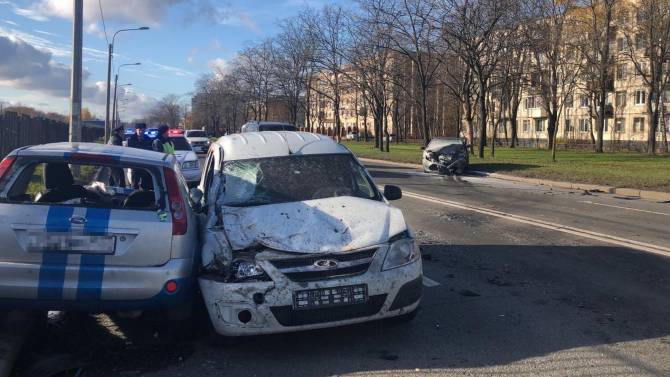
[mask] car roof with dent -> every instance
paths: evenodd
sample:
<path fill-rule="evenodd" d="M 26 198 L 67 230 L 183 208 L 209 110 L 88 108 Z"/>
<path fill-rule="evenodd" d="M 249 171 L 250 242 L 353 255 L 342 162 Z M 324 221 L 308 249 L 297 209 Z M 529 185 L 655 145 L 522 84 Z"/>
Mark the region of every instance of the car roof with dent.
<path fill-rule="evenodd" d="M 63 142 L 59 143 L 52 143 L 26 147 L 19 150 L 18 156 L 64 156 L 77 153 L 99 156 L 117 157 L 122 161 L 131 161 L 157 165 L 170 165 L 175 157 L 163 153 L 135 148 L 94 143 L 80 143 Z"/>
<path fill-rule="evenodd" d="M 260 132 L 241 133 L 224 136 L 218 139 L 216 143 L 222 147 L 224 152 L 224 161 L 229 161 L 260 158 L 279 157 L 293 155 L 343 154 L 351 154 L 347 148 L 335 142 L 330 137 L 312 133 L 288 131 L 264 131 Z"/>

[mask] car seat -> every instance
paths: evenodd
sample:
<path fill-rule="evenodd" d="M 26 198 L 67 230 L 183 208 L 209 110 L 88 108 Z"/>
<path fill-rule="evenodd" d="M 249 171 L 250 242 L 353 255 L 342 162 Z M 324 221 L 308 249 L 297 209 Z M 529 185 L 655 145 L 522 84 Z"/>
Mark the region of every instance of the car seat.
<path fill-rule="evenodd" d="M 47 163 L 44 168 L 43 178 L 47 191 L 41 195 L 37 202 L 44 203 L 58 203 L 77 198 L 82 198 L 86 197 L 86 191 L 81 185 L 74 185 L 74 180 L 69 166 L 65 163 Z"/>

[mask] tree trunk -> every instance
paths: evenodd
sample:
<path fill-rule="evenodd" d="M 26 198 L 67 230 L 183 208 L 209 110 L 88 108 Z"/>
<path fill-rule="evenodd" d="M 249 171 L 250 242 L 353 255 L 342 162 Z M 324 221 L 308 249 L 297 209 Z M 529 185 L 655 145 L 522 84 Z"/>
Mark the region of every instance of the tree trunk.
<path fill-rule="evenodd" d="M 478 156 L 483 159 L 484 155 L 484 148 L 486 143 L 487 137 L 487 119 L 486 96 L 487 92 L 486 88 L 486 84 L 483 82 L 483 78 L 480 78 L 480 82 L 479 103 L 479 114 L 480 134 L 478 152 Z"/>

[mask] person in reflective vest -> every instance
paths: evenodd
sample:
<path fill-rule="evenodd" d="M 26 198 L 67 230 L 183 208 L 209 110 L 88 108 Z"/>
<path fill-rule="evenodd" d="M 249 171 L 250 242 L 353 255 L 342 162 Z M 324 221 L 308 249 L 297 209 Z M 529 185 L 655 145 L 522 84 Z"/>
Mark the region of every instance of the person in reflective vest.
<path fill-rule="evenodd" d="M 161 125 L 158 130 L 158 135 L 153 142 L 153 150 L 159 152 L 170 154 L 175 154 L 175 148 L 174 144 L 170 141 L 168 136 L 169 128 L 167 125 Z"/>

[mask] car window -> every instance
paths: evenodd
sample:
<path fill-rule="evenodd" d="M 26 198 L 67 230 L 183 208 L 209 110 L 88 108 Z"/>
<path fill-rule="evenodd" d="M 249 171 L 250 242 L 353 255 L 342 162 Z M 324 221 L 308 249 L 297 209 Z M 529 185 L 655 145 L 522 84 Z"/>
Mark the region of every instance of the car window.
<path fill-rule="evenodd" d="M 204 199 L 204 203 L 208 203 L 208 196 L 211 185 L 214 175 L 214 167 L 215 159 L 214 157 L 215 149 L 211 149 L 207 158 L 205 166 L 205 177 L 203 189 Z"/>
<path fill-rule="evenodd" d="M 199 137 L 206 138 L 207 136 L 206 132 L 202 131 L 187 131 L 186 135 L 189 137 Z"/>
<path fill-rule="evenodd" d="M 350 155 L 344 154 L 326 155 L 295 156 L 229 161 L 224 164 L 225 183 L 224 201 L 225 205 L 242 207 L 287 202 L 302 201 L 342 196 L 349 196 L 375 200 L 382 200 L 371 180 L 360 165 Z"/>
<path fill-rule="evenodd" d="M 64 161 L 43 161 L 33 158 L 19 158 L 17 162 L 16 178 L 8 191 L 7 201 L 20 204 L 52 204 L 121 209 L 148 210 L 155 210 L 158 206 L 158 198 L 154 189 L 157 184 L 157 169 L 126 166 L 98 164 L 75 163 Z"/>
<path fill-rule="evenodd" d="M 169 140 L 174 144 L 175 148 L 175 150 L 182 151 L 191 151 L 192 149 L 186 138 L 182 137 L 170 137 Z"/>

